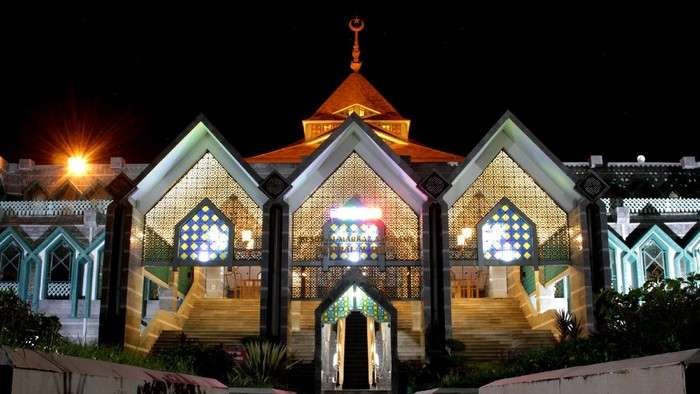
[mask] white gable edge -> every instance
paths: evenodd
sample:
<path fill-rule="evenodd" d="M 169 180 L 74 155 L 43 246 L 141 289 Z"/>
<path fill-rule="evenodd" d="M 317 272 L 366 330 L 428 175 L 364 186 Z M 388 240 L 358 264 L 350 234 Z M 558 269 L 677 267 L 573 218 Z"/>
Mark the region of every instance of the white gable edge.
<path fill-rule="evenodd" d="M 354 150 L 379 177 L 413 209 L 416 214 L 420 214 L 423 205 L 427 198 L 418 190 L 416 182 L 356 123 L 352 122 L 344 130 L 293 180 L 290 190 L 285 194 L 284 199 L 288 204 L 290 213 L 295 212 L 312 193 L 330 176 L 334 173 Z"/>
<path fill-rule="evenodd" d="M 507 119 L 503 124 L 481 148 L 465 166 L 452 182 L 452 186 L 443 197 L 449 208 L 458 200 L 481 174 L 501 150 L 505 151 L 562 209 L 568 213 L 575 208 L 581 197 L 574 187 L 574 182 L 559 165 L 517 126 L 511 119 Z"/>
<path fill-rule="evenodd" d="M 211 132 L 203 122 L 199 122 L 175 147 L 171 149 L 137 185 L 135 192 L 131 195 L 130 200 L 136 209 L 145 214 L 176 184 L 178 180 L 197 163 L 206 152 L 210 152 L 228 173 L 261 208 L 268 199 L 259 188 L 257 182 L 233 156 L 228 150 Z"/>

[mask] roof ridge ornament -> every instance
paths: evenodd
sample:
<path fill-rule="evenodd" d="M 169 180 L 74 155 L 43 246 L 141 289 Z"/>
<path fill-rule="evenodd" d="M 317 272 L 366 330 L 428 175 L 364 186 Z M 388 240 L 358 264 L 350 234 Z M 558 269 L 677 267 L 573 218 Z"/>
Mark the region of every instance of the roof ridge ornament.
<path fill-rule="evenodd" d="M 350 65 L 350 68 L 355 72 L 359 72 L 363 62 L 360 61 L 359 32 L 363 30 L 365 26 L 364 22 L 360 17 L 355 17 L 350 20 L 348 24 L 350 30 L 354 32 L 354 43 L 352 52 L 353 60 Z"/>

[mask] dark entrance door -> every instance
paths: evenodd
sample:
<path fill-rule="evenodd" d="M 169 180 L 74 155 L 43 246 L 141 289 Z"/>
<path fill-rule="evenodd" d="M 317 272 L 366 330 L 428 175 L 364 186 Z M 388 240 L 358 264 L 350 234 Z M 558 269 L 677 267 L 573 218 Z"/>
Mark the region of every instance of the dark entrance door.
<path fill-rule="evenodd" d="M 355 311 L 349 314 L 346 318 L 345 339 L 344 374 L 343 389 L 369 389 L 368 376 L 368 357 L 367 334 L 367 319 L 362 313 Z"/>

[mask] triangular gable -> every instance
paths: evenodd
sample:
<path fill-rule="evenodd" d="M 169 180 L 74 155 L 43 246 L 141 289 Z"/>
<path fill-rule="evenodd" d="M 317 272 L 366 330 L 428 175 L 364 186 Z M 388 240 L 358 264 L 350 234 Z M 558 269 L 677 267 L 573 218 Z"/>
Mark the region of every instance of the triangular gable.
<path fill-rule="evenodd" d="M 100 181 L 96 181 L 90 188 L 83 193 L 83 198 L 90 200 L 107 200 L 112 199 L 112 195 L 107 191 L 105 187 Z"/>
<path fill-rule="evenodd" d="M 171 187 L 200 159 L 209 151 L 228 173 L 261 208 L 268 199 L 258 187 L 260 181 L 259 177 L 255 172 L 204 116 L 200 115 L 144 172 L 135 180 L 136 186 L 130 197 L 134 207 L 143 213 L 148 212 Z"/>
<path fill-rule="evenodd" d="M 685 251 L 690 252 L 696 247 L 700 247 L 700 223 L 697 223 L 693 230 L 690 231 L 686 236 L 687 241 L 685 247 Z"/>
<path fill-rule="evenodd" d="M 570 212 L 582 197 L 574 188 L 575 183 L 565 166 L 510 112 L 506 112 L 469 154 L 464 161 L 454 172 L 451 180 L 452 186 L 445 194 L 444 198 L 448 206 L 452 206 L 491 163 L 500 151 L 505 151 L 565 212 Z"/>
<path fill-rule="evenodd" d="M 631 250 L 635 250 L 651 239 L 655 240 L 662 243 L 662 247 L 666 246 L 666 250 L 671 249 L 678 253 L 682 253 L 682 248 L 678 244 L 668 233 L 661 229 L 660 225 L 654 225 L 646 231 L 630 248 Z"/>
<path fill-rule="evenodd" d="M 28 185 L 23 192 L 24 200 L 29 201 L 43 201 L 49 199 L 49 195 L 45 188 L 37 181 L 34 181 Z"/>
<path fill-rule="evenodd" d="M 77 254 L 78 256 L 82 255 L 84 251 L 82 246 L 75 240 L 73 236 L 69 233 L 62 227 L 55 227 L 53 231 L 50 231 L 43 241 L 33 250 L 33 254 L 37 255 L 50 248 L 54 246 L 58 242 L 62 239 L 66 241 L 73 249 Z"/>
<path fill-rule="evenodd" d="M 53 193 L 51 200 L 64 200 L 71 201 L 80 199 L 82 195 L 81 191 L 69 180 L 67 180 L 56 189 Z"/>
<path fill-rule="evenodd" d="M 294 212 L 306 199 L 313 192 L 334 172 L 353 151 L 357 153 L 377 174 L 386 183 L 417 213 L 421 212 L 422 206 L 427 199 L 425 195 L 419 190 L 412 169 L 402 160 L 356 115 L 352 114 L 342 125 L 331 134 L 312 155 L 305 160 L 290 177 L 291 187 L 284 197 L 289 206 L 290 212 Z"/>
<path fill-rule="evenodd" d="M 400 117 L 399 113 L 368 80 L 359 73 L 353 72 L 347 77 L 315 112 L 312 118 L 317 118 L 323 115 L 334 115 L 343 110 L 357 104 L 365 107 L 371 109 L 373 114 L 395 114 Z"/>
<path fill-rule="evenodd" d="M 31 253 L 32 249 L 30 245 L 25 241 L 24 237 L 13 228 L 11 227 L 6 227 L 0 234 L 0 246 L 3 248 L 10 239 L 14 240 L 24 250 L 25 254 Z"/>
<path fill-rule="evenodd" d="M 619 249 L 625 252 L 629 252 L 629 246 L 624 243 L 626 242 L 623 241 L 621 236 L 613 229 L 609 227 L 608 230 L 608 240 L 614 247 Z"/>

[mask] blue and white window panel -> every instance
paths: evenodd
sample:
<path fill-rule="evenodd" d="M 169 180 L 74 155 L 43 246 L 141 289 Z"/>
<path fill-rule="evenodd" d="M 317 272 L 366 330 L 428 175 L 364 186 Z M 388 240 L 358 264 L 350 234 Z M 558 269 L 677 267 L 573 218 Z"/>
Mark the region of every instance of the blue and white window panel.
<path fill-rule="evenodd" d="M 175 232 L 177 249 L 176 264 L 191 265 L 227 265 L 231 263 L 233 254 L 232 250 L 234 229 L 230 220 L 208 199 L 204 199 L 178 224 Z"/>
<path fill-rule="evenodd" d="M 479 249 L 479 263 L 504 263 L 508 264 L 527 263 L 533 264 L 537 261 L 536 234 L 535 226 L 531 220 L 505 197 L 480 221 L 477 227 L 477 233 Z"/>

